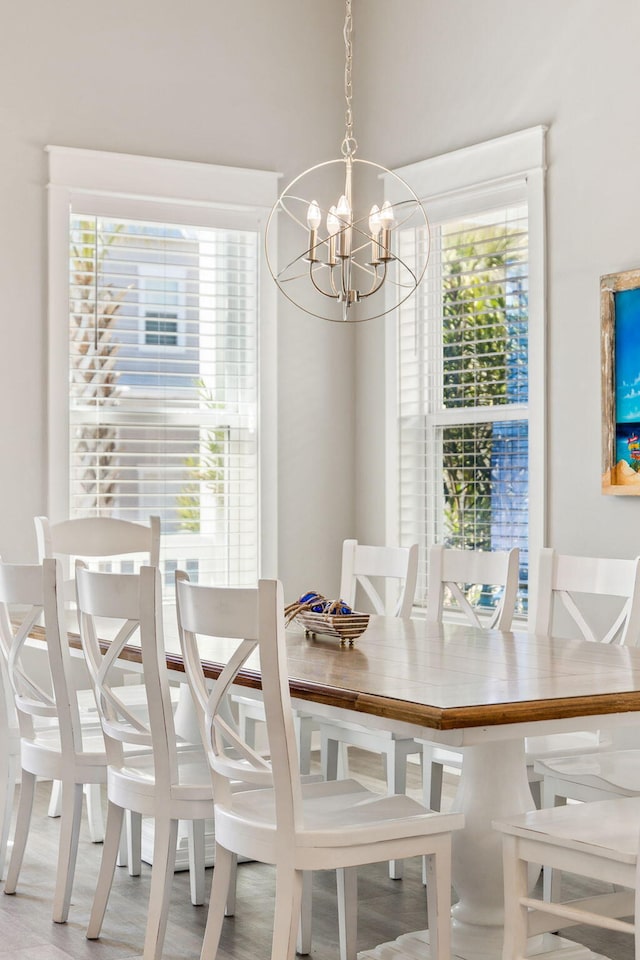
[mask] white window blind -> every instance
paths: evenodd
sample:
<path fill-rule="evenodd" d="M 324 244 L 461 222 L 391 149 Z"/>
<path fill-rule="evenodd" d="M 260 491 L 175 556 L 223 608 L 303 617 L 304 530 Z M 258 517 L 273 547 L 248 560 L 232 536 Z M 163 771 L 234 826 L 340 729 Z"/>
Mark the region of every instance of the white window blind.
<path fill-rule="evenodd" d="M 234 229 L 97 215 L 80 200 L 72 205 L 69 227 L 69 339 L 69 516 L 103 515 L 144 521 L 153 513 L 161 517 L 164 567 L 167 581 L 179 565 L 204 582 L 233 585 L 254 584 L 259 573 L 258 366 L 258 230 Z"/>
<path fill-rule="evenodd" d="M 492 200 L 491 195 L 462 197 L 448 206 L 457 212 L 431 222 L 431 251 L 427 277 L 416 299 L 401 307 L 398 330 L 398 522 L 400 543 L 420 542 L 423 561 L 417 596 L 419 604 L 426 600 L 426 558 L 430 544 L 440 543 L 460 549 L 499 550 L 519 545 L 521 573 L 520 610 L 526 609 L 528 558 L 529 462 L 528 426 L 529 412 L 528 296 L 529 290 L 528 220 L 525 180 L 519 189 L 511 185 L 509 203 Z M 417 245 L 425 242 L 425 235 L 407 231 L 402 234 L 403 255 L 410 258 Z M 483 605 L 493 606 L 497 599 L 486 588 L 470 599 Z"/>

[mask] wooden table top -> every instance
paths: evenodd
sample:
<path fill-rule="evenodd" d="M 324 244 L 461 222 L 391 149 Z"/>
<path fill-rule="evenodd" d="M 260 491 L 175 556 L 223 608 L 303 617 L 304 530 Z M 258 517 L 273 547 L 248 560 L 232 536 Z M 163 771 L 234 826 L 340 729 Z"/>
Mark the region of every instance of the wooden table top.
<path fill-rule="evenodd" d="M 330 638 L 308 639 L 296 624 L 287 630 L 290 687 L 293 698 L 443 731 L 471 727 L 583 717 L 640 711 L 640 649 L 589 642 L 483 630 L 449 623 L 434 625 L 424 621 L 372 616 L 366 632 L 349 648 Z M 203 649 L 206 674 L 215 679 L 229 650 L 228 641 L 216 641 Z M 259 669 L 250 662 L 237 679 L 241 686 L 260 687 Z M 167 641 L 167 663 L 174 672 L 184 670 L 175 641 Z M 140 650 L 133 647 L 124 651 L 127 659 L 140 661 Z M 72 637 L 72 645 L 79 645 L 78 637 Z"/>

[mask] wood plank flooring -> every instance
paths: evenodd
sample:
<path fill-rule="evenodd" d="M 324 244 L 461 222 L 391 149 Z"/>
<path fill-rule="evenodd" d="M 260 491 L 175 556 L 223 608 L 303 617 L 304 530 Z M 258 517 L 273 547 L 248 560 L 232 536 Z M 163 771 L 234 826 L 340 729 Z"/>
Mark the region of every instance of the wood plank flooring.
<path fill-rule="evenodd" d="M 142 877 L 130 878 L 125 869 L 118 868 L 100 941 L 87 941 L 85 934 L 102 847 L 91 843 L 83 825 L 69 923 L 60 925 L 51 922 L 51 907 L 59 822 L 46 816 L 49 784 L 39 785 L 31 832 L 17 894 L 13 896 L 0 895 L 0 960 L 137 960 L 141 957 L 151 869 L 144 864 Z M 406 862 L 404 881 L 389 880 L 386 865 L 380 864 L 359 872 L 359 949 L 363 950 L 412 930 L 425 928 L 425 897 L 420 878 L 420 863 L 416 860 Z M 248 862 L 238 867 L 238 897 L 236 917 L 227 919 L 218 960 L 260 960 L 269 958 L 273 903 L 273 871 L 268 867 Z M 198 960 L 206 917 L 206 907 L 193 907 L 189 900 L 188 873 L 176 873 L 163 960 Z M 338 954 L 334 874 L 328 872 L 314 876 L 313 960 L 336 960 Z M 633 960 L 633 946 L 628 936 L 573 927 L 570 936 L 615 960 Z M 383 791 L 381 763 L 377 758 L 352 748 L 350 752 L 352 773 L 368 785 Z M 411 764 L 409 793 L 419 797 L 419 770 Z M 453 790 L 449 784 L 447 803 Z"/>

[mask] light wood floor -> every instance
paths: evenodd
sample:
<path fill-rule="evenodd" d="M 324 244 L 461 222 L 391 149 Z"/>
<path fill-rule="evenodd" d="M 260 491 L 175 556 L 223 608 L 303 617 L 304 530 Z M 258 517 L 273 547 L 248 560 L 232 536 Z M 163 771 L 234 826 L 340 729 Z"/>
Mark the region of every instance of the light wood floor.
<path fill-rule="evenodd" d="M 46 816 L 49 787 L 44 784 L 39 787 L 33 823 L 17 895 L 0 897 L 0 960 L 137 960 L 141 955 L 151 868 L 144 866 L 142 877 L 130 878 L 124 869 L 118 868 L 100 941 L 87 941 L 85 933 L 102 846 L 91 843 L 83 828 L 69 922 L 63 925 L 53 924 L 50 915 L 59 822 Z M 361 870 L 359 881 L 359 949 L 366 949 L 413 929 L 423 929 L 426 925 L 424 889 L 420 879 L 419 861 L 407 862 L 403 881 L 389 881 L 385 864 Z M 225 921 L 224 937 L 217 960 L 257 960 L 269 958 L 273 903 L 273 872 L 262 864 L 246 863 L 238 867 L 238 900 L 236 916 Z M 198 960 L 207 909 L 190 905 L 187 872 L 176 874 L 163 960 Z M 335 882 L 331 872 L 314 876 L 313 960 L 334 960 L 338 957 Z M 585 943 L 614 960 L 633 960 L 632 938 L 617 934 L 572 928 L 571 938 Z M 383 789 L 378 759 L 353 749 L 350 754 L 352 773 L 368 785 Z M 410 793 L 419 796 L 419 768 L 410 766 Z M 447 802 L 452 797 L 451 783 L 447 792 Z"/>

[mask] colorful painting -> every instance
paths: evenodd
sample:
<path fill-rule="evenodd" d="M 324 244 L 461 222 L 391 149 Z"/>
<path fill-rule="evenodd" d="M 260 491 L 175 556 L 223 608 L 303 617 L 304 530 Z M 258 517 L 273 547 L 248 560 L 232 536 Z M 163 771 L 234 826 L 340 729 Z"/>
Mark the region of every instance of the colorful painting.
<path fill-rule="evenodd" d="M 640 269 L 601 277 L 602 360 L 603 390 L 603 459 L 602 486 L 603 494 L 640 495 Z"/>

